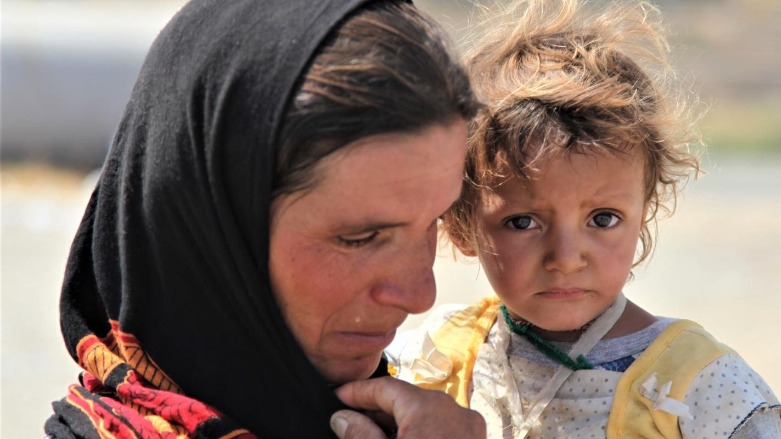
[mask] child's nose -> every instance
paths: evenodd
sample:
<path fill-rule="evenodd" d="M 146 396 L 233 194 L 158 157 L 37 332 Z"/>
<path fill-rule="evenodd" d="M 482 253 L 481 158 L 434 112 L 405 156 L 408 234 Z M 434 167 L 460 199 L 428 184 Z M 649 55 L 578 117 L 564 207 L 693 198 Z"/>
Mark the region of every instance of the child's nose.
<path fill-rule="evenodd" d="M 577 272 L 583 269 L 587 266 L 587 261 L 585 255 L 585 250 L 580 243 L 576 233 L 558 230 L 550 232 L 550 245 L 543 261 L 545 270 L 558 272 L 565 274 Z"/>

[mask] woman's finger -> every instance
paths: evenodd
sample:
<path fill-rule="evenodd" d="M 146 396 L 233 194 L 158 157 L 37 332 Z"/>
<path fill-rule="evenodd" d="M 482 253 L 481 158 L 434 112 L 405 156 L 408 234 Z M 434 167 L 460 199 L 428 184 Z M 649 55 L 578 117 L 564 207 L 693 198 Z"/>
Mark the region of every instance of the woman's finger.
<path fill-rule="evenodd" d="M 341 410 L 333 414 L 330 421 L 331 427 L 335 434 L 341 439 L 386 439 L 388 438 L 379 426 L 370 418 L 360 413 L 350 410 Z"/>
<path fill-rule="evenodd" d="M 351 407 L 366 410 L 378 410 L 390 414 L 395 413 L 394 406 L 399 400 L 403 400 L 408 397 L 418 389 L 410 384 L 393 378 L 385 377 L 348 383 L 336 389 L 336 393 L 342 402 Z"/>

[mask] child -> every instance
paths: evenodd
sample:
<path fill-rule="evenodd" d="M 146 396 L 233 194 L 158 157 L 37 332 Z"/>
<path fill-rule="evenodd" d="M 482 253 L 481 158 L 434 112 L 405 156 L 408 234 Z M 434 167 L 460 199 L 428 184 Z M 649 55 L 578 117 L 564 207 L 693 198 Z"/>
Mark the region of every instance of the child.
<path fill-rule="evenodd" d="M 517 4 L 503 13 L 510 26 L 496 26 L 474 46 L 469 62 L 474 85 L 487 105 L 473 122 L 463 196 L 444 217 L 444 230 L 461 253 L 478 258 L 497 296 L 465 308 L 445 308 L 431 315 L 417 338 L 395 341 L 388 352 L 400 378 L 449 393 L 461 404 L 479 411 L 487 420 L 489 437 L 577 438 L 609 437 L 678 438 L 781 438 L 781 406 L 765 382 L 733 351 L 692 322 L 655 316 L 623 297 L 622 290 L 632 270 L 652 253 L 652 226 L 660 210 L 672 211 L 680 183 L 699 171 L 697 159 L 686 150 L 692 140 L 681 94 L 674 94 L 663 74 L 670 69 L 665 56 L 667 44 L 659 28 L 658 11 L 647 3 L 611 6 L 592 15 L 578 0 L 531 0 Z"/>

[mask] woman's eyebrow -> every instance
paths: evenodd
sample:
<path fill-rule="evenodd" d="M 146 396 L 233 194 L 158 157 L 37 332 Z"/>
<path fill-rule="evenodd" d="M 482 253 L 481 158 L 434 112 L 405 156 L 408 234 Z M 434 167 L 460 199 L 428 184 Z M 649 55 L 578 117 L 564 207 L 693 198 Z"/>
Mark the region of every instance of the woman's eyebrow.
<path fill-rule="evenodd" d="M 361 223 L 347 225 L 338 228 L 338 233 L 349 234 L 358 234 L 372 231 L 376 231 L 409 225 L 409 223 L 405 222 L 363 222 Z"/>

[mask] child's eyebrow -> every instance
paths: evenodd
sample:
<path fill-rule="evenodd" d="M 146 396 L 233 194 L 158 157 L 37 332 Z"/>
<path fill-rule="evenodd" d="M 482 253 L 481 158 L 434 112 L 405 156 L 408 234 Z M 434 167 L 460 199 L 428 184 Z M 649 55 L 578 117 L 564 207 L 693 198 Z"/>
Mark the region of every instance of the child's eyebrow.
<path fill-rule="evenodd" d="M 610 187 L 596 191 L 591 198 L 596 200 L 619 199 L 631 199 L 637 195 L 634 191 L 624 187 Z"/>

